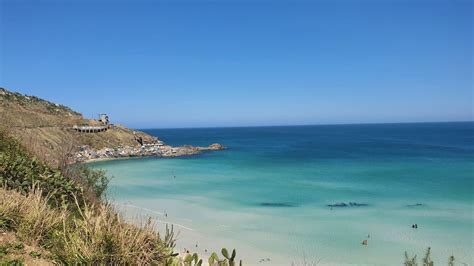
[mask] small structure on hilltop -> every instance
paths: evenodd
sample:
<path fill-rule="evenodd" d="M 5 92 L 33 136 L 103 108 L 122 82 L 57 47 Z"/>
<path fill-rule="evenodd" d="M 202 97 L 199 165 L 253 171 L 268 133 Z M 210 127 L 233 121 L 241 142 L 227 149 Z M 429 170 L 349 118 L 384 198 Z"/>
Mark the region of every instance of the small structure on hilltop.
<path fill-rule="evenodd" d="M 99 118 L 98 121 L 102 123 L 104 125 L 108 125 L 109 123 L 109 116 L 106 114 L 99 114 Z"/>
<path fill-rule="evenodd" d="M 109 116 L 106 114 L 99 114 L 99 117 L 97 121 L 102 125 L 97 126 L 85 125 L 75 125 L 73 126 L 73 130 L 84 133 L 95 133 L 107 131 L 111 126 L 109 123 Z"/>

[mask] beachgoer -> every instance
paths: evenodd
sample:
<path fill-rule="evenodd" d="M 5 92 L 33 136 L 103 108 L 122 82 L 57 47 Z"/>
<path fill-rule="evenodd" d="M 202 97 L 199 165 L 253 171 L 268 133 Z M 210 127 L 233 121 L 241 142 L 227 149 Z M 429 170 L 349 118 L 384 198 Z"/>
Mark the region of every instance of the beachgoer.
<path fill-rule="evenodd" d="M 364 239 L 366 240 L 363 240 L 361 244 L 364 245 L 368 246 L 366 245 L 368 245 L 368 240 Z"/>

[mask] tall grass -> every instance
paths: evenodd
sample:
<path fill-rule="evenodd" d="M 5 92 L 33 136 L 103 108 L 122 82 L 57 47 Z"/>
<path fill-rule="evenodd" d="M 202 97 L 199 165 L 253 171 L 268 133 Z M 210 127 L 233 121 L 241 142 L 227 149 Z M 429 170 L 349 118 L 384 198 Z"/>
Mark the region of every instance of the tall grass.
<path fill-rule="evenodd" d="M 86 204 L 84 208 L 79 208 L 79 214 L 71 213 L 67 207 L 61 208 L 53 208 L 48 203 L 48 197 L 43 195 L 42 190 L 32 189 L 26 196 L 17 192 L 0 188 L 0 220 L 3 227 L 15 232 L 20 239 L 30 244 L 36 244 L 51 251 L 52 259 L 59 263 L 68 264 L 136 264 L 141 265 L 145 264 L 164 265 L 167 258 L 171 256 L 172 248 L 167 246 L 161 239 L 155 228 L 150 219 L 141 226 L 132 225 L 125 222 L 121 218 L 110 205 L 104 204 L 94 207 Z"/>
<path fill-rule="evenodd" d="M 43 246 L 50 246 L 54 231 L 61 226 L 63 220 L 67 218 L 67 212 L 63 209 L 52 209 L 48 203 L 48 197 L 43 197 L 40 190 L 34 188 L 31 193 L 24 195 L 17 192 L 0 188 L 0 218 L 2 227 L 16 231 L 18 237 L 23 240 L 33 244 L 37 244 Z"/>

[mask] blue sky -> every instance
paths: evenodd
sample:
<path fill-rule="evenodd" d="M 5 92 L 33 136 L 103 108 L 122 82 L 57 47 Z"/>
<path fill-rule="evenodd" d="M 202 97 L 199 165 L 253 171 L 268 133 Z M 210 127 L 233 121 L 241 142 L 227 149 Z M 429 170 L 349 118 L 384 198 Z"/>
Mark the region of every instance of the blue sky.
<path fill-rule="evenodd" d="M 198 1 L 79 1 L 75 0 L 55 1 L 0 0 L 1 23 L 0 86 L 27 94 L 34 95 L 67 105 L 89 117 L 105 112 L 110 114 L 112 122 L 139 128 L 166 127 L 245 126 L 302 124 L 360 123 L 473 120 L 473 63 L 473 1 L 397 1 L 393 0 L 365 1 L 338 0 L 334 1 Z"/>

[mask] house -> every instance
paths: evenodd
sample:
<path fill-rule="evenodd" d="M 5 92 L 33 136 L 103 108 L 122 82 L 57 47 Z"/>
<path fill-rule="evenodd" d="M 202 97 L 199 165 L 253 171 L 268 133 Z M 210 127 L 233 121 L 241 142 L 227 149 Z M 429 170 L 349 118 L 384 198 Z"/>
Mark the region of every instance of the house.
<path fill-rule="evenodd" d="M 98 121 L 102 123 L 104 125 L 108 125 L 109 123 L 109 118 L 107 114 L 99 114 L 99 118 Z"/>

